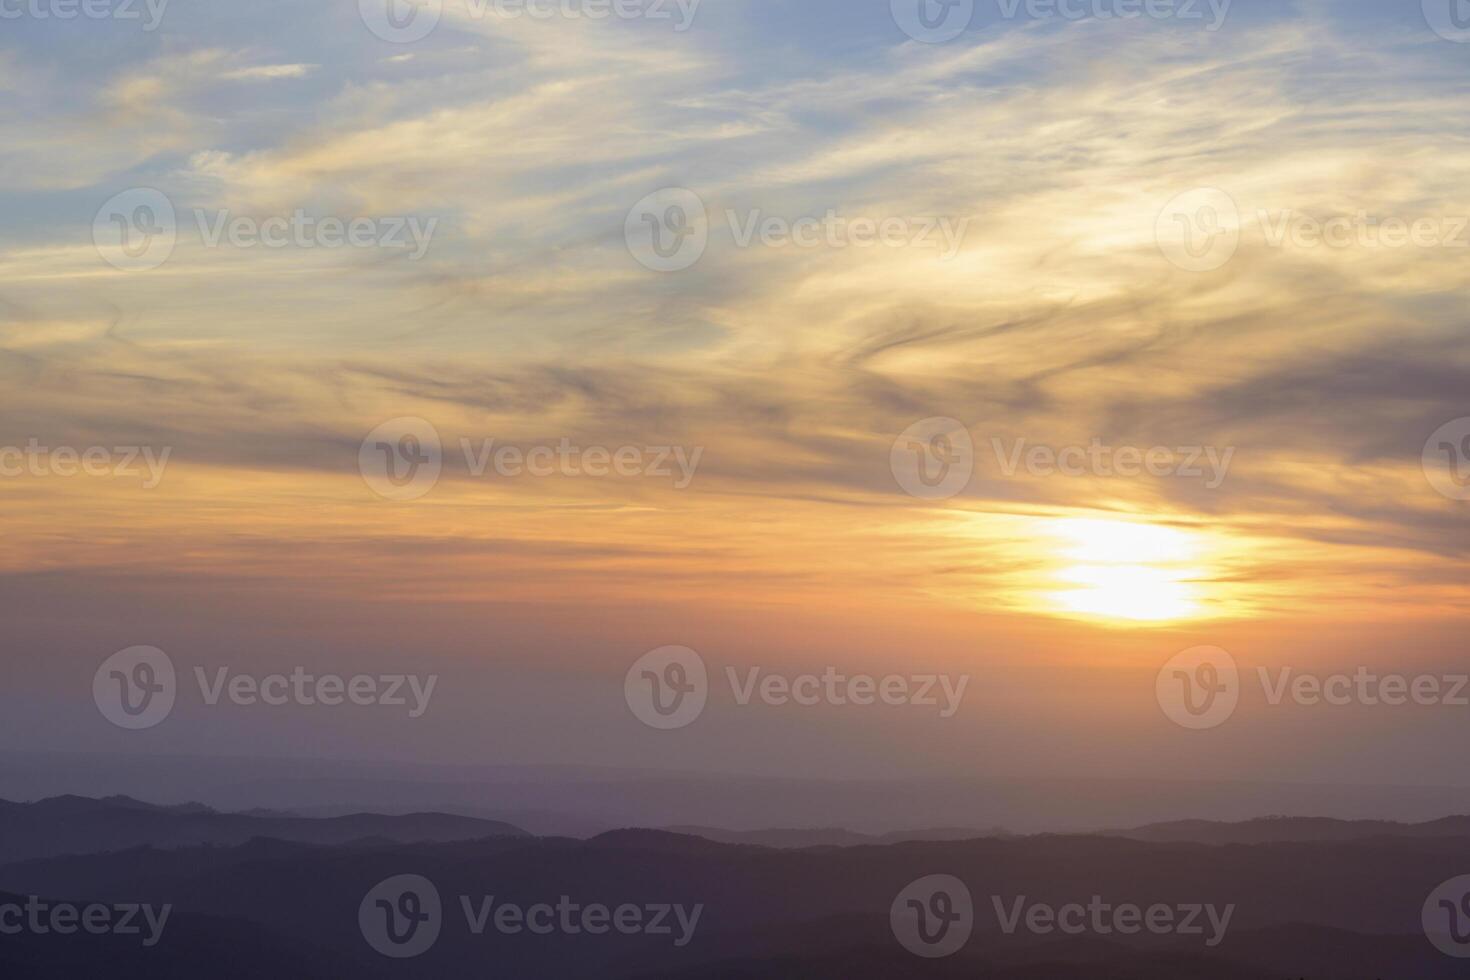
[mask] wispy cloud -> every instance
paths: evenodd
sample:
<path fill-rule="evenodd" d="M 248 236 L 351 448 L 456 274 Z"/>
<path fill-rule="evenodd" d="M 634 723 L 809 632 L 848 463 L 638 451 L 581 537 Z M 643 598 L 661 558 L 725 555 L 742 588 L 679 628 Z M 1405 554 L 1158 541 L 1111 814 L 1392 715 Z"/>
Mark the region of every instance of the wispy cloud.
<path fill-rule="evenodd" d="M 37 130 L 17 108 L 4 111 L 15 190 L 57 194 L 25 214 L 0 261 L 0 367 L 23 381 L 3 396 L 12 436 L 168 442 L 191 493 L 173 499 L 192 532 L 213 543 L 187 558 L 191 568 L 239 571 L 242 553 L 299 535 L 302 501 L 333 515 L 306 550 L 273 574 L 314 584 L 331 556 L 361 553 L 357 528 L 374 505 L 353 470 L 359 439 L 383 418 L 422 414 L 453 436 L 706 446 L 698 491 L 678 497 L 620 484 L 484 485 L 449 467 L 444 511 L 372 515 L 382 547 L 415 548 L 427 522 L 445 534 L 476 507 L 537 523 L 535 542 L 497 526 L 455 561 L 483 563 L 505 537 L 546 556 L 547 588 L 582 550 L 673 589 L 732 568 L 813 589 L 877 588 L 875 568 L 904 569 L 915 592 L 1011 595 L 1005 573 L 1026 567 L 1027 521 L 1088 509 L 1188 523 L 1236 544 L 1228 571 L 1294 602 L 1327 601 L 1322 569 L 1351 562 L 1364 595 L 1386 577 L 1452 583 L 1464 559 L 1465 512 L 1429 491 L 1417 469 L 1424 438 L 1456 413 L 1470 364 L 1453 339 L 1463 329 L 1464 251 L 1274 247 L 1265 235 L 1275 214 L 1470 215 L 1464 72 L 1431 36 L 1337 20 L 1326 7 L 1247 20 L 1212 35 L 1129 21 L 996 25 L 945 47 L 909 44 L 895 30 L 863 45 L 803 48 L 761 23 L 788 58 L 703 33 L 655 36 L 614 23 L 469 18 L 452 5 L 440 35 L 411 52 L 389 53 L 366 32 L 272 51 L 184 33 L 73 83 L 63 48 L 10 54 L 0 61 L 0 86 L 55 84 L 64 95 L 52 121 Z M 887 465 L 890 444 L 915 419 L 960 418 L 982 439 L 1236 447 L 1232 479 L 1211 493 L 1181 482 L 1001 479 L 992 467 L 942 513 L 899 494 Z M 372 252 L 210 247 L 200 238 L 195 209 L 243 215 L 436 216 L 443 230 L 422 262 Z M 829 213 L 863 218 L 944 216 L 969 225 L 954 259 L 917 248 L 738 246 L 740 223 Z M 634 263 L 622 239 L 627 210 L 647 192 L 682 184 L 703 197 L 714 228 L 705 258 L 683 274 L 660 276 Z M 162 189 L 179 210 L 179 243 L 165 267 L 135 275 L 102 264 L 89 239 L 94 208 L 128 185 Z M 1155 222 L 1171 196 L 1205 185 L 1227 191 L 1242 209 L 1243 240 L 1232 262 L 1204 274 L 1177 269 L 1159 252 Z M 117 543 L 152 534 L 157 514 L 78 489 L 74 505 Z M 42 528 L 43 499 L 14 499 L 26 560 L 102 562 L 110 548 L 60 548 Z M 653 512 L 687 545 L 643 548 Z M 1302 550 L 1301 567 L 1285 568 L 1261 542 L 1287 540 Z M 739 526 L 754 537 L 730 554 L 711 543 Z M 769 514 L 768 527 L 749 530 L 745 507 Z M 916 536 L 943 550 L 911 555 Z"/>

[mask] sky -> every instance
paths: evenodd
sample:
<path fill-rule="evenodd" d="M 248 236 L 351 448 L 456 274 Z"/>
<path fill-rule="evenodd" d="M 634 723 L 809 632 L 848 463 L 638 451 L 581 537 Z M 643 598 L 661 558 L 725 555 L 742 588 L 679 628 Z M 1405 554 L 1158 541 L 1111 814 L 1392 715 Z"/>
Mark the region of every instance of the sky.
<path fill-rule="evenodd" d="M 928 28 L 902 0 L 627 0 L 627 16 L 466 0 L 386 11 L 383 0 L 164 4 L 62 20 L 55 0 L 0 2 L 0 449 L 42 446 L 23 466 L 0 450 L 1 730 L 8 748 L 638 766 L 775 774 L 1095 774 L 1470 785 L 1462 744 L 1470 706 L 1270 703 L 1256 670 L 1452 676 L 1470 623 L 1470 357 L 1464 344 L 1470 249 L 1470 38 L 1446 3 L 1157 3 L 1158 16 L 1114 17 L 1128 0 L 929 7 Z M 376 707 L 209 704 L 193 680 L 201 671 L 437 675 L 436 701 L 418 718 Z M 738 704 L 725 671 L 968 677 L 964 705 L 949 718 L 917 705 Z M 140 645 L 165 650 L 179 673 L 178 707 L 155 728 L 122 731 L 94 704 L 93 675 L 110 655 Z M 641 656 L 672 645 L 696 651 L 710 669 L 709 709 L 685 729 L 655 731 L 624 700 L 628 672 Z M 1244 677 L 1239 711 L 1220 727 L 1191 731 L 1161 712 L 1155 680 L 1176 655 L 1202 646 L 1228 651 Z M 97 474 L 67 464 L 96 447 Z"/>

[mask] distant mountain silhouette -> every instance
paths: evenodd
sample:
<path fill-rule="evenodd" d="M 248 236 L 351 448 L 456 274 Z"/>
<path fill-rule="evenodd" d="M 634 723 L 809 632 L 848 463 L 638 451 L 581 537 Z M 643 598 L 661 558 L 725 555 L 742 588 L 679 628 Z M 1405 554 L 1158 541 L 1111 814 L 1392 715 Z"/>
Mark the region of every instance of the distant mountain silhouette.
<path fill-rule="evenodd" d="M 1350 821 L 1324 818 L 1272 817 L 1233 823 L 1192 820 L 1153 824 L 1129 830 L 1107 832 L 1106 836 L 1124 837 L 1135 840 L 1161 842 L 1189 842 L 1218 844 L 1326 841 L 1346 841 L 1382 837 L 1437 838 L 1470 837 L 1470 816 L 1453 816 L 1429 822 L 1408 824 L 1390 821 L 1362 820 Z"/>
<path fill-rule="evenodd" d="M 431 813 L 391 816 L 364 814 L 318 819 L 220 813 L 199 804 L 159 806 L 120 796 L 97 799 L 64 795 L 31 803 L 0 802 L 0 862 L 65 854 L 94 853 L 146 846 L 180 847 L 204 844 L 233 845 L 258 837 L 331 845 L 369 838 L 401 842 L 436 842 L 505 836 L 526 837 L 526 832 L 510 824 L 468 817 Z"/>
<path fill-rule="evenodd" d="M 732 844 L 745 844 L 776 848 L 836 847 L 894 843 L 910 841 L 951 841 L 1014 836 L 1000 827 L 987 830 L 940 828 L 893 832 L 884 834 L 867 834 L 839 828 L 781 829 L 738 831 L 699 826 L 667 827 L 670 832 L 697 836 L 709 840 Z"/>
<path fill-rule="evenodd" d="M 69 944 L 54 936 L 0 941 L 0 976 L 176 977 L 429 978 L 476 975 L 664 980 L 971 978 L 994 980 L 1440 980 L 1465 977 L 1464 964 L 1439 954 L 1420 932 L 1423 899 L 1445 879 L 1470 871 L 1470 837 L 1412 834 L 1346 840 L 1219 845 L 1135 840 L 1120 836 L 1049 836 L 787 848 L 725 843 L 668 831 L 628 829 L 584 840 L 504 836 L 436 843 L 357 841 L 330 844 L 260 838 L 229 846 L 141 847 L 104 854 L 56 856 L 0 865 L 0 891 L 81 901 L 170 903 L 180 929 L 144 955 L 105 936 Z M 1230 928 L 1216 948 L 1195 936 L 1003 932 L 992 899 L 1054 906 L 1101 897 L 1110 903 L 1235 906 Z M 687 946 L 649 934 L 473 934 L 460 898 L 475 906 L 486 897 L 524 907 L 568 898 L 579 904 L 700 906 L 702 915 Z M 938 873 L 965 881 L 974 896 L 975 931 L 963 950 L 950 959 L 927 961 L 904 950 L 890 933 L 889 906 L 909 882 Z M 358 922 L 358 908 L 375 885 L 402 874 L 431 880 L 442 899 L 442 934 L 417 959 L 387 960 L 368 946 Z M 92 801 L 105 813 L 161 816 L 149 808 Z M 229 969 L 209 970 L 198 957 L 210 944 Z M 168 820 L 197 820 L 228 815 L 162 813 Z M 49 809 L 87 812 L 87 804 L 68 801 Z"/>
<path fill-rule="evenodd" d="M 1151 824 L 1132 829 L 1103 831 L 1098 836 L 1118 837 L 1141 841 L 1216 844 L 1239 844 L 1358 840 L 1379 837 L 1435 838 L 1470 837 L 1470 816 L 1454 816 L 1422 823 L 1294 817 L 1270 817 L 1240 822 L 1188 820 Z M 944 828 L 871 834 L 839 828 L 736 830 L 704 826 L 675 826 L 666 830 L 730 844 L 745 844 L 776 848 L 841 847 L 921 841 L 955 841 L 1016 836 L 1001 828 L 984 830 Z"/>
<path fill-rule="evenodd" d="M 1423 949 L 1422 937 L 1366 937 L 1305 928 L 1284 928 L 1241 936 L 1241 944 L 1259 956 L 1260 963 L 1231 953 L 1205 954 L 1173 950 L 1141 951 L 1061 943 L 1049 944 L 1014 955 L 961 954 L 942 960 L 922 960 L 899 950 L 881 947 L 855 948 L 825 955 L 797 952 L 770 958 L 742 958 L 678 970 L 635 974 L 634 980 L 767 980 L 774 977 L 807 980 L 1117 980 L 1415 980 L 1464 980 L 1463 964 Z M 1298 968 L 1291 951 L 1310 945 L 1318 954 L 1308 966 Z M 1342 945 L 1316 946 L 1320 940 L 1335 941 Z"/>
<path fill-rule="evenodd" d="M 1017 833 L 1089 833 L 1196 817 L 1239 822 L 1272 813 L 1421 822 L 1454 813 L 1470 813 L 1470 789 L 1453 786 L 1398 786 L 1239 780 L 1199 781 L 973 773 L 866 779 L 830 779 L 758 777 L 725 773 L 602 767 L 523 765 L 430 766 L 389 761 L 209 757 L 132 752 L 125 754 L 19 752 L 0 746 L 0 795 L 30 800 L 66 793 L 126 793 L 143 799 L 198 800 L 225 813 L 267 808 L 303 816 L 340 816 L 362 813 L 443 812 L 506 822 L 539 835 L 584 837 L 620 827 L 711 827 L 745 831 L 775 828 L 839 828 L 876 835 L 913 827 L 1006 828 Z"/>
<path fill-rule="evenodd" d="M 136 937 L 112 934 L 92 935 L 83 930 L 64 936 L 34 934 L 26 930 L 0 938 L 0 977 L 22 980 L 178 980 L 190 977 L 217 980 L 258 980 L 263 977 L 321 978 L 334 977 L 336 954 L 308 942 L 292 939 L 243 919 L 218 919 L 179 909 L 169 916 L 163 940 L 153 947 L 144 947 Z M 387 976 L 377 964 L 367 963 L 357 977 L 373 980 Z M 24 905 L 28 896 L 0 892 L 0 905 Z"/>

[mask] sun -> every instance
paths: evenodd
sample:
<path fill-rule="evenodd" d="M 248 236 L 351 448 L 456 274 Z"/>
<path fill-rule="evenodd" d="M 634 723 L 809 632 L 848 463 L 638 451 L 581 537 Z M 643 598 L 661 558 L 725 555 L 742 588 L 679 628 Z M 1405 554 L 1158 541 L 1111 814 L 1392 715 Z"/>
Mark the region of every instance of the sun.
<path fill-rule="evenodd" d="M 1200 542 L 1194 534 L 1177 528 L 1130 521 L 1068 518 L 1052 521 L 1048 530 L 1058 539 L 1057 566 L 1053 579 L 1066 587 L 1047 593 L 1045 599 L 1055 609 L 1072 615 L 1132 622 L 1164 622 L 1191 618 L 1202 614 Z"/>

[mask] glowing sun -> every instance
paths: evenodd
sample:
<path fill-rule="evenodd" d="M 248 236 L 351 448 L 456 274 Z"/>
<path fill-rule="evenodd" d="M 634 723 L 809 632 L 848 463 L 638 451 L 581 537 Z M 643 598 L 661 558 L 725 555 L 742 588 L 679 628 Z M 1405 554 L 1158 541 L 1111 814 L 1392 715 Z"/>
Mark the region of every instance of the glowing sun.
<path fill-rule="evenodd" d="M 1156 622 L 1189 618 L 1201 614 L 1201 572 L 1195 565 L 1199 558 L 1199 542 L 1195 534 L 1175 528 L 1119 520 L 1063 519 L 1052 522 L 1050 529 L 1059 540 L 1058 566 L 1053 579 L 1067 587 L 1047 593 L 1046 600 L 1055 608 L 1074 615 L 1138 622 Z"/>

